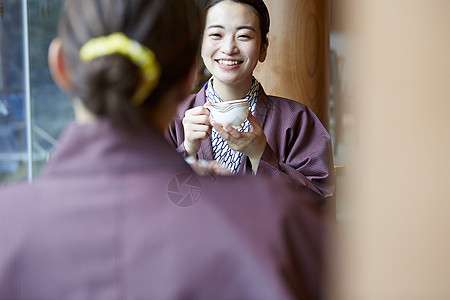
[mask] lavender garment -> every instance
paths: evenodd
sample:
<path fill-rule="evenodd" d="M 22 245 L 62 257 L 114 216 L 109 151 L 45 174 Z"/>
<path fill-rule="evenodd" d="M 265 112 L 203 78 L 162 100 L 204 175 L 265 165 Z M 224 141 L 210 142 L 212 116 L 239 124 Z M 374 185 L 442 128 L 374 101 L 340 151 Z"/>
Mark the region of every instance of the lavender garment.
<path fill-rule="evenodd" d="M 261 85 L 254 115 L 263 128 L 267 139 L 267 145 L 259 164 L 257 173 L 274 178 L 281 178 L 295 185 L 305 186 L 314 191 L 323 197 L 328 197 L 334 194 L 334 168 L 330 136 L 317 117 L 309 108 L 298 102 L 283 98 L 266 95 Z M 177 113 L 166 137 L 176 148 L 178 152 L 185 154 L 184 143 L 184 132 L 182 120 L 186 111 L 191 108 L 205 104 L 205 85 L 198 93 L 189 97 L 180 105 Z M 210 138 L 202 142 L 198 155 L 200 159 L 213 160 L 213 153 Z M 243 155 L 239 173 L 251 173 L 251 165 L 247 156 Z"/>
<path fill-rule="evenodd" d="M 324 244 L 321 211 L 314 193 L 306 189 L 293 192 L 289 187 L 251 176 L 244 179 L 240 176 L 211 178 L 194 176 L 185 161 L 162 136 L 153 131 L 131 137 L 117 134 L 107 122 L 92 125 L 70 125 L 40 179 L 31 184 L 21 184 L 0 190 L 0 299 L 46 299 L 165 299 L 318 299 L 322 298 Z M 173 193 L 186 196 L 192 192 L 197 201 L 192 206 L 181 208 Z"/>

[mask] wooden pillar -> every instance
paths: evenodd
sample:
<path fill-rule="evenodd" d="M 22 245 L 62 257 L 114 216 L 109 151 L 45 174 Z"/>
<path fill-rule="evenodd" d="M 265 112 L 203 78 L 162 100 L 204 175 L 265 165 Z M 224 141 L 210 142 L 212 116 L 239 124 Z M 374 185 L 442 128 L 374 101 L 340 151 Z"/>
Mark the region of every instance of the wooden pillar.
<path fill-rule="evenodd" d="M 262 84 L 267 93 L 292 99 L 305 104 L 315 112 L 326 128 L 328 128 L 329 66 L 329 0 L 264 0 L 269 9 L 271 20 L 271 25 L 269 35 L 269 46 L 267 60 L 258 66 L 255 72 L 255 76 Z"/>
<path fill-rule="evenodd" d="M 354 300 L 403 299 L 450 299 L 450 221 L 449 217 L 450 205 L 449 173 L 450 167 L 450 103 L 449 99 L 450 71 L 450 1 L 440 0 L 421 1 L 399 0 L 384 0 L 372 1 L 348 0 L 351 6 L 345 18 L 352 21 L 350 34 L 354 43 L 355 52 L 351 59 L 354 65 L 353 69 L 355 114 L 358 118 L 358 144 L 351 159 L 356 170 L 354 177 L 351 171 L 346 175 L 354 194 L 348 204 L 343 253 L 345 258 L 336 277 L 343 281 L 344 293 L 339 299 L 335 294 L 330 299 Z"/>

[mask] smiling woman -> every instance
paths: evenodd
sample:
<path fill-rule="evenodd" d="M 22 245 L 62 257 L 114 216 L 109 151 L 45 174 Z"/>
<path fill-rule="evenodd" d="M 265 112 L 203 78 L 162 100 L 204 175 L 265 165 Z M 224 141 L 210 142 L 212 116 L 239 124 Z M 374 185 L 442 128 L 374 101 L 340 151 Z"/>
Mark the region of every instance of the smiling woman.
<path fill-rule="evenodd" d="M 261 85 L 253 75 L 256 65 L 265 61 L 269 44 L 268 35 L 270 21 L 268 9 L 262 0 L 211 0 L 205 7 L 206 20 L 201 53 L 204 64 L 212 76 L 198 93 L 187 98 L 181 106 L 168 132 L 168 138 L 180 152 L 187 156 L 209 161 L 214 160 L 224 164 L 233 174 L 265 174 L 275 178 L 281 177 L 294 184 L 306 186 L 323 197 L 330 197 L 334 192 L 334 175 L 330 136 L 315 114 L 306 106 L 298 102 L 283 98 L 266 95 Z M 228 124 L 222 126 L 210 118 L 209 110 L 203 106 L 209 102 L 214 103 L 245 98 L 249 104 L 249 115 L 239 131 Z"/>
<path fill-rule="evenodd" d="M 215 76 L 214 89 L 220 96 L 223 101 L 242 98 L 248 91 L 252 83 L 252 73 L 258 62 L 263 62 L 266 56 L 267 42 L 262 43 L 261 31 L 259 27 L 259 22 L 257 14 L 253 10 L 249 10 L 247 5 L 243 4 L 224 1 L 213 6 L 208 10 L 202 48 L 202 57 L 206 68 Z"/>
<path fill-rule="evenodd" d="M 250 177 L 243 181 L 238 178 L 198 176 L 163 136 L 179 105 L 189 94 L 195 81 L 197 57 L 203 29 L 201 14 L 193 0 L 70 0 L 65 2 L 58 26 L 58 35 L 49 43 L 48 63 L 53 80 L 70 98 L 76 119 L 66 126 L 51 157 L 44 167 L 39 179 L 31 183 L 18 183 L 0 190 L 0 299 L 256 299 L 261 300 L 286 299 L 321 299 L 324 289 L 328 222 L 319 205 L 320 198 L 305 187 L 295 191 L 283 182 Z M 61 101 L 56 97 L 50 97 L 49 103 Z M 0 114 L 6 109 L 0 105 Z"/>

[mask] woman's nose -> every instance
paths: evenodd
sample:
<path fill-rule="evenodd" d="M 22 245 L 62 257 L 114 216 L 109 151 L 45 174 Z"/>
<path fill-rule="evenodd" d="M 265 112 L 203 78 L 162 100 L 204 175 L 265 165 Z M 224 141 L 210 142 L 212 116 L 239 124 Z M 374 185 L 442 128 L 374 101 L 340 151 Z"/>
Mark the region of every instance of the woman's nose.
<path fill-rule="evenodd" d="M 230 39 L 224 39 L 223 42 L 221 49 L 221 51 L 225 54 L 234 54 L 238 52 L 238 48 L 237 47 L 234 39 L 232 38 L 228 38 Z"/>

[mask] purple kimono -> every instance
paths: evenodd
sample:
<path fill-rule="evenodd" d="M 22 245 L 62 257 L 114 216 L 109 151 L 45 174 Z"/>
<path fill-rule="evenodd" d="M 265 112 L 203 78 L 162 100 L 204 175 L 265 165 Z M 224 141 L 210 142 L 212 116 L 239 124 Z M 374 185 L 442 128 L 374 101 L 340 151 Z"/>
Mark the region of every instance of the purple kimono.
<path fill-rule="evenodd" d="M 334 194 L 334 169 L 330 136 L 315 114 L 303 104 L 288 99 L 266 95 L 262 87 L 260 86 L 255 112 L 255 117 L 263 128 L 267 139 L 267 146 L 262 156 L 256 174 L 264 174 L 274 178 L 283 178 L 292 183 L 306 186 L 323 197 L 328 197 Z M 167 139 L 176 147 L 179 152 L 185 153 L 184 144 L 184 131 L 182 121 L 187 110 L 194 107 L 205 105 L 205 85 L 198 93 L 190 96 L 181 104 L 167 135 Z M 210 138 L 202 142 L 198 155 L 199 159 L 213 160 L 213 152 Z M 247 155 L 243 155 L 239 173 L 251 173 L 251 166 Z"/>
<path fill-rule="evenodd" d="M 30 184 L 23 183 L 0 190 L 0 299 L 78 299 L 259 299 L 321 299 L 324 286 L 323 275 L 325 250 L 324 222 L 316 194 L 305 188 L 293 192 L 288 186 L 258 177 L 196 177 L 183 159 L 161 135 L 153 130 L 140 134 L 119 134 L 106 121 L 88 125 L 70 125 L 63 134 L 54 154 L 46 166 L 41 178 Z"/>

